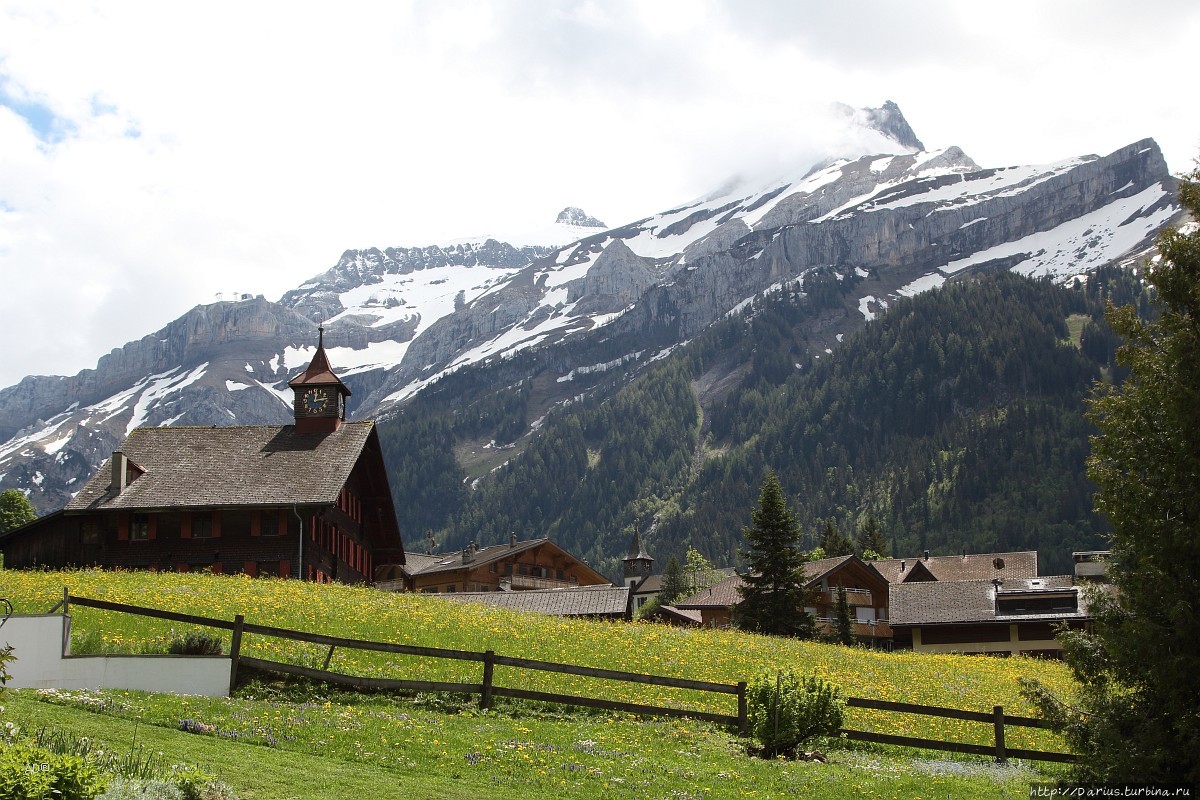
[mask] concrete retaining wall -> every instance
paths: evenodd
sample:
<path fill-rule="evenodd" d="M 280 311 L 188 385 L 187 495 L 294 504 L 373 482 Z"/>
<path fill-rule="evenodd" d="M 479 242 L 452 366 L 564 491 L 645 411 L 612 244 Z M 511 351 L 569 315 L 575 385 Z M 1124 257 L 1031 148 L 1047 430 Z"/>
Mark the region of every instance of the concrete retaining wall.
<path fill-rule="evenodd" d="M 61 614 L 11 616 L 0 627 L 0 646 L 11 643 L 15 659 L 7 669 L 14 678 L 5 685 L 12 688 L 117 689 L 175 693 L 218 697 L 228 695 L 231 661 L 228 656 L 128 655 L 69 655 L 70 616 Z"/>

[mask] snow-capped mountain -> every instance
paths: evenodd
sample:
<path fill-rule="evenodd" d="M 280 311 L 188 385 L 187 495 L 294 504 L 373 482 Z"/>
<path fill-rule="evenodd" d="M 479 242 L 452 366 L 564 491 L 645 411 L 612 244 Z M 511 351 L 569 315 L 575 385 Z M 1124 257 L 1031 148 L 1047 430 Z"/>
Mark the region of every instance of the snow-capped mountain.
<path fill-rule="evenodd" d="M 829 275 L 854 279 L 859 314 L 821 322 L 821 347 L 886 309 L 889 298 L 926 290 L 974 270 L 1001 268 L 1066 280 L 1099 266 L 1145 253 L 1157 231 L 1176 218 L 1175 186 L 1156 143 L 1146 139 L 1104 157 L 1086 156 L 1040 166 L 981 168 L 956 146 L 927 152 L 894 103 L 878 109 L 846 110 L 849 145 L 836 157 L 769 180 L 734 179 L 705 197 L 612 229 L 577 208 L 566 208 L 552 225 L 528 233 L 474 237 L 440 245 L 346 251 L 333 267 L 285 294 L 276 304 L 260 298 L 198 306 L 166 328 L 105 355 L 95 368 L 71 377 L 30 377 L 0 392 L 0 488 L 20 487 L 42 511 L 59 507 L 121 439 L 136 425 L 269 423 L 289 420 L 292 400 L 285 384 L 313 355 L 317 322 L 326 324 L 329 357 L 353 390 L 352 416 L 384 415 L 442 377 L 465 367 L 589 337 L 643 342 L 610 363 L 644 363 L 771 290 Z M 564 364 L 558 382 L 569 384 L 573 376 L 604 364 Z"/>

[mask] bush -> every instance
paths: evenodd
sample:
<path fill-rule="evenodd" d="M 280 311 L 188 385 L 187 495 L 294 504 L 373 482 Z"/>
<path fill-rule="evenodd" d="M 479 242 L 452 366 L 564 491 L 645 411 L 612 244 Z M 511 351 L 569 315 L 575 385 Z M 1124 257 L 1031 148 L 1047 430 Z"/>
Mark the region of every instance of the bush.
<path fill-rule="evenodd" d="M 23 741 L 8 743 L 0 752 L 0 796 L 8 800 L 41 800 L 52 797 L 58 800 L 89 800 L 105 789 L 106 778 L 94 764 L 84 757 L 67 754 L 59 754 Z"/>
<path fill-rule="evenodd" d="M 223 650 L 222 642 L 219 636 L 203 631 L 192 631 L 182 636 L 173 635 L 168 646 L 168 653 L 180 655 L 221 655 Z"/>
<path fill-rule="evenodd" d="M 836 735 L 842 725 L 844 703 L 836 686 L 815 676 L 802 677 L 790 671 L 781 671 L 774 674 L 761 672 L 748 686 L 747 699 L 751 735 L 761 744 L 763 757 L 794 754 L 800 745 L 816 737 Z"/>

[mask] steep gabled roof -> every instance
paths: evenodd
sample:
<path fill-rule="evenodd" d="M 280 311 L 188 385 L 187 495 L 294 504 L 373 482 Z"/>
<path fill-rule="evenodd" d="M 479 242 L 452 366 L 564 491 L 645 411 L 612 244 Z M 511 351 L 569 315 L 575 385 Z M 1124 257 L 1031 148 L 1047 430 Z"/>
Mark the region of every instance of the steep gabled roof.
<path fill-rule="evenodd" d="M 473 557 L 467 560 L 462 550 L 438 554 L 406 553 L 406 566 L 404 572 L 409 577 L 459 571 L 465 568 L 472 569 L 498 561 L 506 557 L 527 551 L 541 544 L 550 542 L 546 537 L 537 539 L 518 541 L 512 544 L 494 545 L 481 548 L 475 551 Z"/>
<path fill-rule="evenodd" d="M 407 578 L 475 569 L 544 546 L 554 549 L 564 556 L 577 562 L 580 568 L 591 572 L 596 581 L 607 584 L 609 580 L 546 537 L 512 543 L 487 546 L 476 549 L 468 559 L 462 550 L 433 555 L 414 553 L 406 553 L 406 564 L 403 573 Z"/>
<path fill-rule="evenodd" d="M 925 579 L 921 572 L 926 572 L 938 581 L 990 580 L 997 577 L 1004 579 L 1019 579 L 1037 577 L 1037 551 L 1016 551 L 1009 552 L 903 559 L 886 559 L 869 562 L 893 584 Z"/>
<path fill-rule="evenodd" d="M 538 590 L 460 593 L 448 593 L 437 595 L 441 598 L 461 602 L 474 602 L 518 611 L 561 616 L 602 616 L 607 617 L 624 616 L 628 606 L 629 588 L 624 586 L 602 585 Z"/>
<path fill-rule="evenodd" d="M 297 434 L 294 426 L 166 427 L 135 428 L 118 449 L 143 471 L 118 494 L 110 487 L 112 458 L 108 459 L 66 507 L 67 511 L 314 505 L 333 505 L 374 432 L 372 421 L 344 423 L 336 432 Z"/>

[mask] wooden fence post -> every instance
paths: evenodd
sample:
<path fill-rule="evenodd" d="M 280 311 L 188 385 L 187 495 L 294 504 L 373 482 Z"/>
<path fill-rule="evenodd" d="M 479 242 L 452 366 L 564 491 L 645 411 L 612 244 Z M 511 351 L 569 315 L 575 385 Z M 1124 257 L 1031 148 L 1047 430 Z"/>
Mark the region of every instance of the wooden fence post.
<path fill-rule="evenodd" d="M 62 613 L 65 615 L 69 615 L 69 587 L 64 586 L 63 592 L 63 596 Z"/>
<path fill-rule="evenodd" d="M 334 654 L 335 647 L 334 645 L 330 645 L 328 653 L 323 666 L 323 671 L 328 671 L 330 664 Z"/>
<path fill-rule="evenodd" d="M 484 666 L 482 688 L 480 707 L 486 710 L 492 708 L 493 672 L 494 674 L 495 654 L 493 650 L 487 650 L 484 655 Z"/>
<path fill-rule="evenodd" d="M 997 763 L 1005 763 L 1006 759 L 1006 754 L 1003 707 L 1000 705 L 996 705 L 993 710 L 994 720 L 994 730 L 996 757 Z"/>
<path fill-rule="evenodd" d="M 230 649 L 231 662 L 230 667 L 229 696 L 232 696 L 237 684 L 237 675 L 239 666 L 241 642 L 244 622 L 244 616 L 238 613 L 235 617 Z"/>
<path fill-rule="evenodd" d="M 743 736 L 747 736 L 749 731 L 748 718 L 747 689 L 747 681 L 740 681 L 738 684 L 738 726 L 739 734 Z"/>

